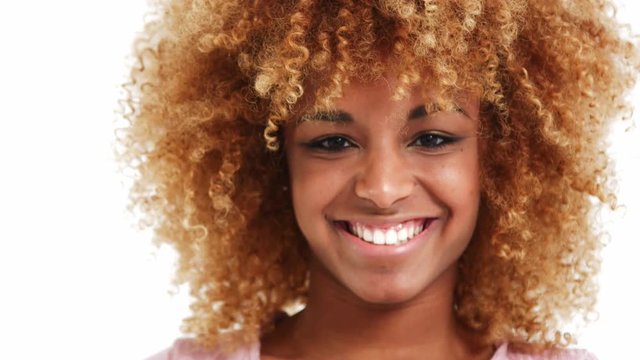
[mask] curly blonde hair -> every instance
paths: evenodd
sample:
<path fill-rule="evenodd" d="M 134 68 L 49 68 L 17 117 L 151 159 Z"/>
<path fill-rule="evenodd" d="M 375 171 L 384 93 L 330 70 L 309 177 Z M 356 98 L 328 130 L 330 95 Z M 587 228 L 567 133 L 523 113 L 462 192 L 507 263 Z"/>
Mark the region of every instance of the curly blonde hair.
<path fill-rule="evenodd" d="M 437 86 L 439 100 L 445 105 L 457 91 L 473 91 L 481 100 L 482 203 L 475 236 L 461 260 L 455 307 L 459 321 L 476 330 L 488 344 L 507 340 L 523 347 L 567 346 L 573 339 L 563 326 L 569 319 L 589 317 L 594 310 L 602 238 L 592 223 L 594 210 L 603 205 L 615 206 L 615 197 L 608 182 L 612 171 L 604 147 L 610 123 L 629 110 L 623 95 L 632 87 L 640 67 L 637 43 L 622 36 L 611 2 L 592 0 L 540 1 L 510 0 L 405 1 L 401 0 L 337 1 L 304 0 L 270 1 L 173 0 L 160 3 L 158 17 L 147 26 L 135 46 L 139 61 L 128 84 L 129 123 L 119 141 L 125 148 L 120 159 L 137 173 L 131 195 L 132 206 L 142 214 L 141 223 L 152 228 L 160 242 L 172 244 L 179 253 L 177 282 L 190 284 L 192 316 L 185 320 L 184 329 L 205 346 L 226 344 L 232 347 L 257 340 L 279 310 L 292 303 L 305 301 L 308 249 L 296 225 L 289 196 L 286 164 L 280 149 L 280 126 L 315 106 L 326 106 L 341 96 L 343 87 L 354 79 L 370 81 L 389 73 L 398 74 L 397 97 L 404 97 L 415 84 Z"/>

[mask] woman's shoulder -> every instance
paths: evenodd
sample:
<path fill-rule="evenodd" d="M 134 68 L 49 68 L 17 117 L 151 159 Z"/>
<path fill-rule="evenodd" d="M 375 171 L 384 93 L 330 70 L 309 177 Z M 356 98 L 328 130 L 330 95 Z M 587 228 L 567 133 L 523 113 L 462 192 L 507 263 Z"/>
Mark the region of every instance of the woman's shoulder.
<path fill-rule="evenodd" d="M 491 360 L 598 360 L 595 356 L 587 351 L 579 349 L 564 349 L 551 351 L 551 350 L 538 354 L 527 354 L 514 351 L 510 349 L 508 343 L 504 343 L 498 347 L 498 348 Z"/>
<path fill-rule="evenodd" d="M 240 348 L 231 353 L 224 352 L 220 349 L 206 350 L 198 346 L 193 340 L 187 339 L 180 339 L 175 341 L 173 345 L 161 352 L 146 359 L 147 360 L 259 360 L 259 345 L 257 344 Z"/>

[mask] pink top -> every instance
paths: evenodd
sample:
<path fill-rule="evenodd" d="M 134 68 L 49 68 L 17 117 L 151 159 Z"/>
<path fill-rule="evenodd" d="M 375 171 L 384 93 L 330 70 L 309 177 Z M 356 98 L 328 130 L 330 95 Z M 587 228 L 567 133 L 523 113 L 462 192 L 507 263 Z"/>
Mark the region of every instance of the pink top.
<path fill-rule="evenodd" d="M 147 359 L 148 360 L 260 360 L 260 345 L 256 344 L 245 348 L 241 348 L 232 354 L 225 354 L 219 351 L 205 351 L 198 349 L 190 340 L 177 340 L 171 348 L 165 350 Z M 498 347 L 491 360 L 597 360 L 595 356 L 583 350 L 572 349 L 564 350 L 555 353 L 547 352 L 541 354 L 533 355 L 511 352 L 507 343 L 504 343 Z"/>

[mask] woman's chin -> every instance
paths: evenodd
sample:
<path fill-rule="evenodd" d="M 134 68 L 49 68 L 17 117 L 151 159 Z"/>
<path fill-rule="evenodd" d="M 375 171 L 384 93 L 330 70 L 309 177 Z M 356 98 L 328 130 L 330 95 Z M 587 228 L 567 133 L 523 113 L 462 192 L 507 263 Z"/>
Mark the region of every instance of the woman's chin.
<path fill-rule="evenodd" d="M 367 304 L 390 305 L 402 305 L 419 299 L 425 296 L 432 298 L 449 297 L 454 291 L 456 275 L 456 266 L 453 264 L 442 273 L 425 271 L 419 276 L 407 276 L 403 273 L 399 274 L 387 274 L 387 276 L 369 276 L 362 274 L 357 278 L 352 277 L 345 280 L 342 284 L 361 301 Z"/>
<path fill-rule="evenodd" d="M 405 303 L 416 297 L 419 292 L 412 289 L 400 286 L 390 286 L 382 285 L 375 288 L 360 288 L 352 289 L 352 292 L 363 302 L 370 305 L 378 305 L 382 306 L 397 305 Z"/>

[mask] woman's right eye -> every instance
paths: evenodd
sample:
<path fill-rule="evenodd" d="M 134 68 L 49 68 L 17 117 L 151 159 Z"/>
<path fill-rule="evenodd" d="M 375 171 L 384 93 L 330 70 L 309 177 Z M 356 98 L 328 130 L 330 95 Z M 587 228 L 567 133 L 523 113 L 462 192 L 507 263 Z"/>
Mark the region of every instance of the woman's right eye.
<path fill-rule="evenodd" d="M 356 146 L 352 141 L 347 138 L 343 136 L 327 136 L 316 140 L 313 140 L 306 144 L 308 148 L 316 150 L 320 150 L 328 152 L 336 152 L 345 150 Z"/>

